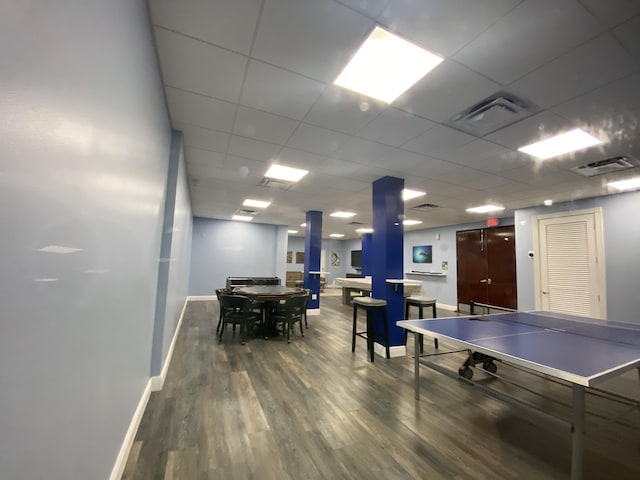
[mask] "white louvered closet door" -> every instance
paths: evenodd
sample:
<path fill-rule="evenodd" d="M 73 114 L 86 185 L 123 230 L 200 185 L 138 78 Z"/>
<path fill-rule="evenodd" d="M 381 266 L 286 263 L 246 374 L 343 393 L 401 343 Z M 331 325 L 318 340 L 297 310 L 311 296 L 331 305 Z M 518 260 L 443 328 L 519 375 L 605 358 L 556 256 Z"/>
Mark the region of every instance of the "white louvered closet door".
<path fill-rule="evenodd" d="M 598 274 L 598 258 L 596 245 L 595 216 L 588 214 L 565 217 L 545 219 L 539 221 L 540 243 L 540 272 L 541 304 L 543 310 L 601 318 L 600 299 L 600 288 Z"/>

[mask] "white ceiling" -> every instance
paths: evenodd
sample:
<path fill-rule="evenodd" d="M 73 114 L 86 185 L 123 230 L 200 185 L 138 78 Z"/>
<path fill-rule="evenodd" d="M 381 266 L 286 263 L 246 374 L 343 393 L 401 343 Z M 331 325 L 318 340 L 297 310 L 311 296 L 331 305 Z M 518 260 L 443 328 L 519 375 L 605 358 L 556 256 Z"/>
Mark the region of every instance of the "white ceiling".
<path fill-rule="evenodd" d="M 406 203 L 405 217 L 424 221 L 414 229 L 477 221 L 490 216 L 465 213 L 465 208 L 493 202 L 505 207 L 504 217 L 515 209 L 542 204 L 546 198 L 558 202 L 613 193 L 606 185 L 610 180 L 639 175 L 640 168 L 585 179 L 568 168 L 623 154 L 640 159 L 640 0 L 194 0 L 150 0 L 154 33 L 172 124 L 183 133 L 194 216 L 229 220 L 247 197 L 274 202 L 255 217 L 254 222 L 285 225 L 299 230 L 308 210 L 323 211 L 323 237 L 336 232 L 355 239 L 355 228 L 371 225 L 371 182 L 386 175 L 404 178 L 406 187 L 425 191 L 429 194 Z M 389 106 L 331 84 L 376 24 L 446 58 L 439 66 Z M 450 120 L 458 113 L 497 92 L 506 92 L 531 104 L 532 116 L 479 138 L 449 126 Z M 542 162 L 518 152 L 517 148 L 553 134 L 580 127 L 605 140 L 602 146 Z M 268 167 L 275 162 L 310 170 L 309 174 L 288 190 L 259 186 Z M 354 211 L 358 215 L 348 220 L 329 217 L 336 210 Z M 422 211 L 411 208 L 426 202 L 439 206 Z"/>

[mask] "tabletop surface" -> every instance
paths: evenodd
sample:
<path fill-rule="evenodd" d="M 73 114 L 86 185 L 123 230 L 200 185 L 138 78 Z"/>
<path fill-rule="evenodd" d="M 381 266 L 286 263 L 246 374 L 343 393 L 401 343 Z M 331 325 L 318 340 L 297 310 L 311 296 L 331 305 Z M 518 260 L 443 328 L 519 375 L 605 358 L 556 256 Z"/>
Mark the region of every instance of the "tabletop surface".
<path fill-rule="evenodd" d="M 434 337 L 451 340 L 455 343 L 517 364 L 579 384 L 588 386 L 611 375 L 640 365 L 640 324 L 622 323 L 549 312 L 514 312 L 487 315 L 399 321 L 397 325 L 408 330 Z"/>
<path fill-rule="evenodd" d="M 234 292 L 241 294 L 252 296 L 286 296 L 300 294 L 304 293 L 304 289 L 293 287 L 288 287 L 280 285 L 257 285 L 255 286 L 247 286 L 234 289 Z"/>

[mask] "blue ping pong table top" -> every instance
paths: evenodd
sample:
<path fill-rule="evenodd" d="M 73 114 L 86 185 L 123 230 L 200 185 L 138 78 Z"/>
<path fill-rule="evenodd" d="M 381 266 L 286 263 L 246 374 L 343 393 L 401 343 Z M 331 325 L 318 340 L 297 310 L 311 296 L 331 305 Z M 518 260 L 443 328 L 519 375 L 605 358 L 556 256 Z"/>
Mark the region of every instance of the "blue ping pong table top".
<path fill-rule="evenodd" d="M 528 368 L 576 383 L 588 386 L 617 372 L 640 365 L 640 325 L 605 321 L 549 312 L 514 312 L 487 315 L 399 321 L 398 326 L 432 337 L 451 340 L 474 351 L 479 351 Z"/>

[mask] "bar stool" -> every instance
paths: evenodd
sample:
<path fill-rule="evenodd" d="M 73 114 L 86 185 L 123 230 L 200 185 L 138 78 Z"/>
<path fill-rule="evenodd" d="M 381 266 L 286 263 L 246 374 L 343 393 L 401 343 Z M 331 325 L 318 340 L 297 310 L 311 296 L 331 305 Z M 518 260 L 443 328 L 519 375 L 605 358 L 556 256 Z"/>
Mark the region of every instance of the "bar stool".
<path fill-rule="evenodd" d="M 386 350 L 386 359 L 390 358 L 387 316 L 386 301 L 381 299 L 377 299 L 369 297 L 355 297 L 353 300 L 353 321 L 352 344 L 352 352 L 355 352 L 356 335 L 367 339 L 367 348 L 370 354 L 370 361 L 374 362 L 374 347 L 373 345 L 375 337 L 374 326 L 374 311 L 381 311 L 383 315 L 383 325 L 384 329 L 383 338 Z M 357 332 L 357 313 L 359 307 L 366 311 L 367 324 L 366 331 Z"/>
<path fill-rule="evenodd" d="M 410 296 L 405 299 L 405 318 L 408 319 L 409 315 L 409 307 L 412 306 L 418 307 L 419 311 L 419 317 L 420 319 L 424 318 L 423 313 L 423 307 L 432 307 L 432 317 L 437 319 L 436 308 L 436 299 L 432 297 L 416 296 Z M 423 353 L 423 335 L 419 334 L 420 348 L 420 353 Z M 437 350 L 438 347 L 438 339 L 434 338 L 434 345 Z M 405 343 L 406 345 L 408 331 L 405 329 Z"/>

